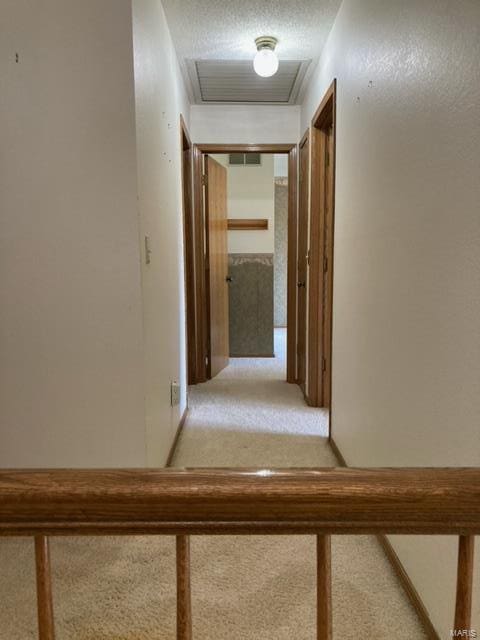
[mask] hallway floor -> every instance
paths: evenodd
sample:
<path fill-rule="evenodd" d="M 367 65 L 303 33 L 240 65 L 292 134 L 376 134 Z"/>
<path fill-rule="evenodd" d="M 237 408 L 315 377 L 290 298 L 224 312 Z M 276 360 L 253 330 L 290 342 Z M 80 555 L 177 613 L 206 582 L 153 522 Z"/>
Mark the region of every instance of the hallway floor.
<path fill-rule="evenodd" d="M 235 359 L 216 379 L 190 390 L 190 413 L 177 448 L 173 466 L 335 466 L 335 459 L 327 443 L 327 413 L 307 407 L 297 386 L 285 384 L 284 331 L 277 331 L 275 359 Z M 192 537 L 192 572 L 194 640 L 312 640 L 315 636 L 315 540 L 313 536 Z M 52 541 L 57 640 L 172 640 L 175 636 L 175 549 L 173 537 L 135 537 L 127 538 L 59 538 Z M 425 638 L 414 613 L 374 537 L 335 536 L 333 542 L 334 638 L 352 640 L 419 640 Z M 0 539 L 0 640 L 28 640 L 36 638 L 33 544 L 32 540 Z"/>
<path fill-rule="evenodd" d="M 189 393 L 189 417 L 178 446 L 172 466 L 317 466 L 321 460 L 325 466 L 334 466 L 336 461 L 328 446 L 328 411 L 308 407 L 298 386 L 286 384 L 286 329 L 275 329 L 275 358 L 232 358 L 228 367 L 215 378 L 207 383 L 191 387 Z"/>

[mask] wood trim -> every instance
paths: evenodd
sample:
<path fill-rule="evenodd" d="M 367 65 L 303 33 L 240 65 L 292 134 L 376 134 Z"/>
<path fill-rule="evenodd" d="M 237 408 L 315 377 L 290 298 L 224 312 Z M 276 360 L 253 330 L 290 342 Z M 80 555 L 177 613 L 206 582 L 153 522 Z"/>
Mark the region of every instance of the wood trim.
<path fill-rule="evenodd" d="M 331 535 L 317 535 L 317 640 L 332 640 L 333 629 L 332 618 L 332 571 L 331 548 Z"/>
<path fill-rule="evenodd" d="M 308 326 L 307 349 L 308 353 L 307 368 L 307 394 L 309 406 L 322 407 L 322 400 L 320 392 L 321 377 L 320 373 L 323 354 L 321 350 L 321 330 L 322 326 L 321 317 L 322 276 L 322 254 L 321 250 L 322 242 L 320 219 L 318 212 L 320 208 L 320 196 L 319 189 L 315 183 L 324 182 L 324 175 L 319 157 L 321 153 L 319 146 L 319 138 L 317 130 L 312 129 L 311 142 L 311 154 L 310 173 L 311 177 L 310 196 L 309 262 L 308 281 Z"/>
<path fill-rule="evenodd" d="M 306 143 L 309 139 L 310 133 L 310 127 L 308 127 L 304 133 L 299 143 L 299 148 L 301 149 Z"/>
<path fill-rule="evenodd" d="M 202 178 L 203 172 L 203 154 L 243 152 L 276 153 L 288 153 L 288 265 L 287 288 L 287 359 L 286 376 L 287 382 L 296 383 L 296 298 L 297 294 L 296 279 L 297 268 L 296 264 L 297 256 L 297 176 L 298 148 L 296 144 L 287 143 L 285 144 L 194 144 L 194 184 L 195 202 L 196 246 L 198 254 L 196 258 L 197 301 L 197 312 L 200 316 L 197 320 L 198 331 L 197 340 L 199 335 L 203 336 L 204 344 L 202 350 L 197 344 L 197 378 L 200 383 L 208 379 L 207 353 L 208 319 L 208 291 L 206 285 L 205 245 L 207 241 L 205 235 L 204 207 Z"/>
<path fill-rule="evenodd" d="M 379 533 L 480 535 L 480 468 L 393 468 L 375 469 L 333 468 L 305 469 L 272 469 L 266 473 L 255 468 L 235 469 L 106 469 L 0 470 L 0 535 L 98 535 L 142 533 L 269 534 L 375 534 Z"/>
<path fill-rule="evenodd" d="M 190 537 L 186 535 L 180 535 L 176 537 L 176 568 L 177 590 L 177 616 L 176 636 L 177 640 L 192 640 L 192 615 L 190 553 Z"/>
<path fill-rule="evenodd" d="M 234 231 L 235 230 L 268 230 L 269 226 L 268 223 L 269 223 L 268 219 L 257 219 L 229 218 L 227 222 L 228 230 Z"/>
<path fill-rule="evenodd" d="M 459 540 L 458 551 L 457 580 L 454 630 L 457 632 L 465 632 L 465 630 L 471 629 L 472 605 L 473 578 L 474 570 L 474 536 L 471 535 L 467 536 L 460 536 Z"/>
<path fill-rule="evenodd" d="M 171 467 L 177 445 L 187 418 L 189 409 L 186 407 L 182 415 L 177 428 L 174 439 L 169 452 L 165 466 L 166 467 Z"/>
<path fill-rule="evenodd" d="M 331 433 L 332 330 L 333 320 L 333 274 L 334 252 L 335 188 L 336 92 L 336 80 L 334 80 L 326 93 L 311 122 L 311 177 L 310 206 L 310 244 L 309 251 L 310 259 L 309 280 L 308 377 L 307 394 L 309 406 L 328 407 L 330 415 L 329 426 L 329 438 Z M 327 203 L 325 194 L 327 184 L 329 196 Z M 327 150 L 330 140 L 333 149 Z M 327 153 L 329 157 L 328 167 L 326 161 Z M 331 126 L 331 136 L 327 133 Z"/>
<path fill-rule="evenodd" d="M 204 209 L 204 197 L 202 181 L 203 169 L 203 154 L 195 144 L 193 150 L 194 192 L 195 258 L 195 289 L 196 311 L 196 382 L 203 382 L 207 381 L 207 318 L 205 256 L 205 232 Z"/>
<path fill-rule="evenodd" d="M 274 358 L 276 354 L 260 354 L 256 353 L 258 354 L 241 354 L 243 355 L 235 354 L 231 354 L 232 359 L 233 358 Z"/>
<path fill-rule="evenodd" d="M 55 640 L 52 585 L 49 542 L 48 537 L 41 535 L 37 535 L 34 540 L 35 550 L 36 579 L 37 587 L 37 602 L 38 628 L 39 640 Z"/>
<path fill-rule="evenodd" d="M 379 533 L 376 537 L 402 586 L 420 621 L 424 630 L 428 640 L 441 640 L 434 627 L 427 610 L 421 598 L 386 535 Z M 341 467 L 348 467 L 344 457 L 333 438 L 330 438 L 329 443 L 337 460 Z"/>
<path fill-rule="evenodd" d="M 287 280 L 287 347 L 286 351 L 287 365 L 286 378 L 288 383 L 296 383 L 297 355 L 296 351 L 297 335 L 297 231 L 298 209 L 297 193 L 298 171 L 298 148 L 296 144 L 289 152 L 288 163 L 288 231 Z"/>
<path fill-rule="evenodd" d="M 185 311 L 186 320 L 185 327 L 187 378 L 188 384 L 195 384 L 197 380 L 196 368 L 197 364 L 196 347 L 196 321 L 195 278 L 195 249 L 193 175 L 193 161 L 191 140 L 183 117 L 180 113 L 181 178 L 183 215 L 184 263 Z"/>
<path fill-rule="evenodd" d="M 325 124 L 326 119 L 328 119 L 328 110 L 327 108 L 330 101 L 336 102 L 336 79 L 334 79 L 324 95 L 321 102 L 316 111 L 311 121 L 312 127 L 318 128 L 322 128 Z"/>
<path fill-rule="evenodd" d="M 308 251 L 309 239 L 308 230 L 310 214 L 309 189 L 310 167 L 310 130 L 308 127 L 299 143 L 298 172 L 298 198 L 297 221 L 297 299 L 296 320 L 297 324 L 296 345 L 296 380 L 308 405 L 307 390 L 307 348 L 308 344 L 307 337 L 308 292 L 307 288 L 308 278 Z"/>
<path fill-rule="evenodd" d="M 267 144 L 211 144 L 197 143 L 196 145 L 202 153 L 209 154 L 226 154 L 239 152 L 240 153 L 259 153 L 263 154 L 274 153 L 288 153 L 297 146 L 295 143 Z"/>
<path fill-rule="evenodd" d="M 324 255 L 328 262 L 328 293 L 327 291 L 328 303 L 327 313 L 329 316 L 329 325 L 327 331 L 327 340 L 328 344 L 327 349 L 327 380 L 323 379 L 324 387 L 323 396 L 325 401 L 325 395 L 329 414 L 329 440 L 332 436 L 332 394 L 333 348 L 333 318 L 334 296 L 334 261 L 335 211 L 336 177 L 336 133 L 337 129 L 336 98 L 336 92 L 337 82 L 335 78 L 330 88 L 332 93 L 330 99 L 332 106 L 332 138 L 330 152 L 331 156 L 330 161 L 332 169 L 331 180 L 331 230 L 330 243 L 326 248 L 326 255 Z"/>
<path fill-rule="evenodd" d="M 428 640 L 440 640 L 440 637 L 435 628 L 431 620 L 427 610 L 422 600 L 390 542 L 385 534 L 377 534 L 377 539 L 393 569 L 407 596 L 415 611 L 424 630 Z"/>

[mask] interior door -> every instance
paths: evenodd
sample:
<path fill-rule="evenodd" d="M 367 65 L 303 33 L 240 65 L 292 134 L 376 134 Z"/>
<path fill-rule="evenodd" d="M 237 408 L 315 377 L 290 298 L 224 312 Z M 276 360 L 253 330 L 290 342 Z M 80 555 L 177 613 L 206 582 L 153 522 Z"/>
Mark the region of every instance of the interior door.
<path fill-rule="evenodd" d="M 207 354 L 208 377 L 213 378 L 229 364 L 229 303 L 228 280 L 227 211 L 227 173 L 226 168 L 209 156 L 205 157 L 205 173 L 206 177 L 205 198 L 206 248 L 206 270 L 208 290 L 208 298 L 207 303 L 209 334 Z"/>
<path fill-rule="evenodd" d="M 297 281 L 298 293 L 297 306 L 297 382 L 305 394 L 306 376 L 306 347 L 307 341 L 306 337 L 307 325 L 306 321 L 307 313 L 307 280 L 308 262 L 307 258 L 308 244 L 308 227 L 309 177 L 308 173 L 309 163 L 309 135 L 308 130 L 300 144 L 299 173 L 299 202 L 298 225 L 298 248 Z"/>

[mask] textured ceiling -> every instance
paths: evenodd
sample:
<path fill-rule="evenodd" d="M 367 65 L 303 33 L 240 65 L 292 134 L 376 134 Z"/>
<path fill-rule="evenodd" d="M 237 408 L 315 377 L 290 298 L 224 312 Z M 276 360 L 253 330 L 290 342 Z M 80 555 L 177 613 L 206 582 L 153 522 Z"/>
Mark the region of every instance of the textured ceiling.
<path fill-rule="evenodd" d="M 277 54 L 281 60 L 317 60 L 336 16 L 341 0 L 162 0 L 170 29 L 180 62 L 185 71 L 188 60 L 252 60 L 256 50 L 254 38 L 264 35 L 272 35 L 278 39 Z"/>

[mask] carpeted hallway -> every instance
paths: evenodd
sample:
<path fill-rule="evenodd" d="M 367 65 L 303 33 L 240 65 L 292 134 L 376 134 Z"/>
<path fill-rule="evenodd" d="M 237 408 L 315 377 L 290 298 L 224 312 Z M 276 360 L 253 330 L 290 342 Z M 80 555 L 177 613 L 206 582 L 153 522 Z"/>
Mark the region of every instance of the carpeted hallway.
<path fill-rule="evenodd" d="M 284 331 L 276 331 L 276 358 L 259 360 L 236 359 L 215 379 L 190 391 L 190 413 L 173 461 L 175 466 L 331 466 L 336 463 L 326 441 L 327 417 L 323 411 L 306 407 L 298 387 L 284 383 Z M 192 539 L 192 564 L 194 640 L 311 640 L 315 637 L 315 539 L 309 536 L 247 537 L 196 537 Z M 175 636 L 175 572 L 174 539 L 170 537 L 137 537 L 133 538 L 87 538 L 53 539 L 52 544 L 57 640 L 172 640 Z M 334 605 L 334 637 L 351 640 L 419 640 L 425 637 L 413 611 L 374 538 L 366 537 L 338 536 L 333 539 Z M 33 544 L 30 540 L 0 539 L 0 640 L 28 640 L 36 638 Z"/>

